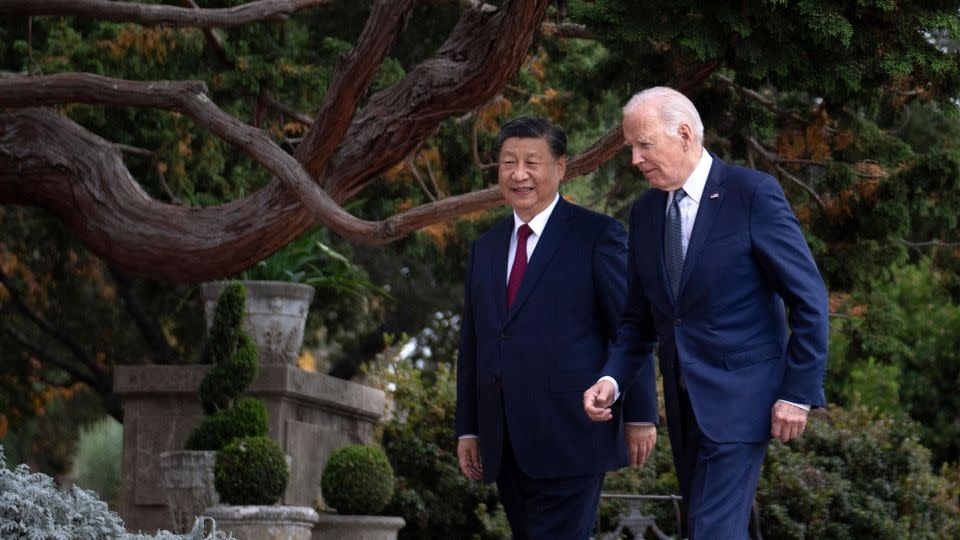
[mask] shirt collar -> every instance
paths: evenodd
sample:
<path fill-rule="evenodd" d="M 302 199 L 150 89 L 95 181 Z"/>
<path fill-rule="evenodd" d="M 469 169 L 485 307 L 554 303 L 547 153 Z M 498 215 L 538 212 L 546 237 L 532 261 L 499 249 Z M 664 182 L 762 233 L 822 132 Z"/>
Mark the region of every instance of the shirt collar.
<path fill-rule="evenodd" d="M 559 194 L 557 194 L 553 202 L 545 209 L 535 216 L 528 222 L 525 224 L 529 225 L 535 235 L 541 236 L 549 218 L 553 211 L 559 200 Z M 513 235 L 515 237 L 520 226 L 524 225 L 524 221 L 514 212 L 514 222 Z"/>
<path fill-rule="evenodd" d="M 700 159 L 697 165 L 685 182 L 682 187 L 688 196 L 699 205 L 712 164 L 713 159 L 709 152 L 704 148 Z M 668 199 L 668 206 L 672 201 L 674 192 L 670 192 Z"/>

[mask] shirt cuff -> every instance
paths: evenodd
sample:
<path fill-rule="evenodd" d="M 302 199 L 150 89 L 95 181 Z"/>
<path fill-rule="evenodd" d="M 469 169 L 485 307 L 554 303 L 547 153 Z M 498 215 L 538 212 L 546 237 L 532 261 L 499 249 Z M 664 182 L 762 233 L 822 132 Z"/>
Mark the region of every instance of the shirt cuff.
<path fill-rule="evenodd" d="M 778 402 L 782 402 L 793 406 L 801 409 L 807 412 L 809 412 L 811 408 L 811 405 L 807 404 L 800 404 L 792 402 L 787 400 L 779 399 Z"/>
<path fill-rule="evenodd" d="M 620 396 L 619 386 L 616 380 L 609 376 L 603 376 L 597 381 L 598 383 L 604 380 L 609 381 L 613 384 L 615 392 L 613 402 L 606 405 L 610 405 L 618 400 Z"/>
<path fill-rule="evenodd" d="M 478 435 L 474 434 L 463 434 L 465 435 L 460 435 L 457 440 L 472 439 L 478 439 L 479 437 Z"/>

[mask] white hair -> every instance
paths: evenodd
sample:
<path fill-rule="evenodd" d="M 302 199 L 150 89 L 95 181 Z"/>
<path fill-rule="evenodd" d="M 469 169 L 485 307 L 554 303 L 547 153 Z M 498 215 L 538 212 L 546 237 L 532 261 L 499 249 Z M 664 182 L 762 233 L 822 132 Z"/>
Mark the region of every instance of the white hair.
<path fill-rule="evenodd" d="M 624 116 L 642 105 L 653 104 L 659 105 L 659 114 L 667 134 L 671 136 L 677 136 L 682 123 L 688 124 L 692 131 L 696 142 L 701 146 L 703 145 L 703 125 L 699 114 L 693 103 L 683 94 L 671 88 L 660 86 L 646 89 L 634 95 L 623 108 Z"/>

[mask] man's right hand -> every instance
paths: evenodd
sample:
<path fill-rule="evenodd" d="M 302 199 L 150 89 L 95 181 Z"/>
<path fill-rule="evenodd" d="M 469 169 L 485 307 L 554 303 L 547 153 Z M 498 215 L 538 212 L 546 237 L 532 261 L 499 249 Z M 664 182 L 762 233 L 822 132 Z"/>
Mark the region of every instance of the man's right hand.
<path fill-rule="evenodd" d="M 482 465 L 480 459 L 479 442 L 479 438 L 463 438 L 458 441 L 457 452 L 460 468 L 463 474 L 468 478 L 475 481 L 480 481 L 482 478 Z"/>
<path fill-rule="evenodd" d="M 610 407 L 614 403 L 615 391 L 613 383 L 608 380 L 602 380 L 597 383 L 586 390 L 583 397 L 584 410 L 589 418 L 594 421 L 608 421 L 612 419 L 613 415 Z"/>

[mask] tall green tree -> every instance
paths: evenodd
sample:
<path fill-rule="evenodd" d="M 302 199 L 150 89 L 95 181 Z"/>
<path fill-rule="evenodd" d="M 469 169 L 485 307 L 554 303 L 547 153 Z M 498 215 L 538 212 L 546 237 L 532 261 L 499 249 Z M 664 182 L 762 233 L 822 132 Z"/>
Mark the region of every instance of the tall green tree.
<path fill-rule="evenodd" d="M 466 244 L 498 215 L 482 212 L 500 205 L 489 144 L 502 120 L 518 114 L 543 114 L 567 127 L 573 152 L 563 193 L 577 202 L 622 217 L 645 185 L 620 151 L 619 108 L 631 93 L 654 84 L 670 84 L 690 94 L 707 124 L 707 147 L 725 159 L 768 170 L 782 181 L 833 292 L 851 291 L 869 282 L 881 268 L 930 257 L 956 302 L 959 297 L 957 122 L 950 114 L 960 81 L 955 50 L 960 2 L 632 2 L 627 0 L 565 1 L 274 1 L 131 2 L 19 0 L 0 4 L 0 251 L 3 263 L 3 391 L 9 404 L 50 387 L 84 383 L 101 395 L 105 409 L 120 415 L 110 389 L 113 364 L 195 360 L 201 339 L 194 296 L 184 284 L 235 275 L 320 226 L 324 242 L 352 256 L 395 300 L 358 302 L 334 291 L 320 320 L 330 329 L 345 319 L 336 338 L 334 370 L 343 377 L 355 374 L 357 362 L 383 347 L 382 333 L 424 328 L 437 308 L 455 309 Z"/>

